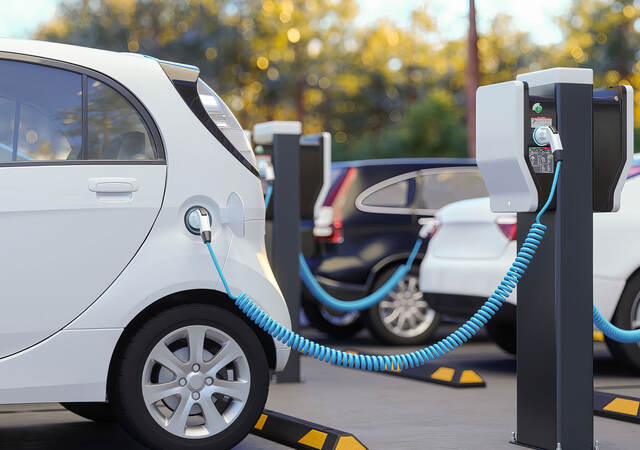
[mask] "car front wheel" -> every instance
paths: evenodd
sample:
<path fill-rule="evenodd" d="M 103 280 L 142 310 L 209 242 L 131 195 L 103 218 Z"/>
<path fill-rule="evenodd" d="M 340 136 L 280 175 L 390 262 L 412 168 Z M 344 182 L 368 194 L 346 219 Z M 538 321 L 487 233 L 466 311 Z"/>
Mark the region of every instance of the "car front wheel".
<path fill-rule="evenodd" d="M 122 355 L 115 376 L 113 403 L 120 422 L 135 438 L 151 448 L 179 449 L 231 448 L 247 435 L 263 410 L 268 391 L 268 367 L 265 353 L 254 331 L 242 320 L 226 310 L 206 305 L 183 305 L 160 312 L 131 336 Z"/>
<path fill-rule="evenodd" d="M 366 311 L 367 323 L 370 330 L 378 339 L 386 343 L 396 345 L 410 345 L 425 344 L 434 333 L 440 324 L 440 315 L 430 307 L 418 286 L 419 269 L 416 264 L 390 293 L 387 297 Z M 387 269 L 377 278 L 373 286 L 373 291 L 379 289 L 392 275 L 399 266 L 395 266 Z"/>

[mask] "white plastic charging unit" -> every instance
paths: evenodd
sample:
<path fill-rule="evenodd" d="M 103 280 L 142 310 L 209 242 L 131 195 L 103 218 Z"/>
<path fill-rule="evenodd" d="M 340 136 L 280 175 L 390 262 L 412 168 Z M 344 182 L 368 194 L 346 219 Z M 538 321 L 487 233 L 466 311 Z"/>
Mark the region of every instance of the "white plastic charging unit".
<path fill-rule="evenodd" d="M 495 212 L 510 212 L 535 211 L 538 207 L 538 192 L 529 170 L 523 149 L 525 139 L 525 110 L 528 100 L 526 85 L 520 80 L 479 87 L 476 96 L 476 132 L 477 164 L 481 171 L 490 196 L 491 209 Z"/>
<path fill-rule="evenodd" d="M 581 68 L 553 68 L 519 75 L 516 80 L 481 87 L 477 90 L 476 127 L 477 163 L 489 192 L 491 209 L 495 212 L 535 212 L 542 207 L 541 201 L 547 198 L 553 177 L 554 163 L 559 149 L 560 137 L 555 130 L 562 132 L 562 121 L 568 122 L 573 111 L 558 108 L 557 87 L 566 84 L 588 86 L 593 91 L 592 104 L 593 143 L 592 152 L 593 212 L 613 212 L 619 210 L 621 194 L 633 156 L 633 89 L 626 85 L 593 89 L 593 70 Z M 572 155 L 588 150 L 569 146 Z"/>

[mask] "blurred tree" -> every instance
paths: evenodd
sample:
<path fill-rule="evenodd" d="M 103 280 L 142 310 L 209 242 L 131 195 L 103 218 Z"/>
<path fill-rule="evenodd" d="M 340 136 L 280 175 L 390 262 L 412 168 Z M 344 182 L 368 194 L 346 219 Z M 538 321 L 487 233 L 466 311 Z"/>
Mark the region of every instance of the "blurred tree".
<path fill-rule="evenodd" d="M 562 44 L 551 47 L 534 46 L 529 35 L 517 29 L 509 16 L 496 15 L 488 31 L 479 36 L 475 45 L 471 13 L 468 39 L 446 39 L 425 5 L 413 11 L 409 26 L 401 27 L 386 19 L 360 28 L 353 25 L 359 2 L 352 0 L 63 0 L 55 18 L 41 26 L 34 35 L 41 39 L 122 51 L 139 52 L 161 58 L 193 64 L 201 68 L 201 76 L 219 92 L 246 128 L 265 120 L 302 120 L 305 132 L 331 131 L 335 141 L 335 158 L 391 156 L 465 155 L 467 146 L 464 105 L 472 108 L 476 69 L 467 63 L 478 56 L 478 84 L 485 84 L 513 79 L 515 73 L 557 65 L 587 65 L 594 67 L 599 84 L 631 83 L 640 93 L 640 66 L 636 52 L 640 45 L 639 1 L 575 0 L 567 14 L 557 20 L 566 37 Z M 640 125 L 640 97 L 636 93 L 636 123 Z M 470 130 L 473 124 L 471 111 L 466 115 Z"/>
<path fill-rule="evenodd" d="M 64 0 L 60 6 L 56 17 L 34 33 L 40 39 L 121 51 L 139 52 L 161 58 L 193 64 L 201 68 L 201 76 L 216 89 L 239 116 L 241 123 L 248 128 L 258 121 L 273 119 L 302 119 L 306 132 L 324 130 L 333 114 L 326 102 L 325 92 L 330 88 L 340 66 L 336 63 L 344 53 L 345 42 L 353 42 L 352 22 L 358 11 L 357 0 L 216 0 Z"/>
<path fill-rule="evenodd" d="M 594 85 L 599 86 L 607 86 L 621 84 L 630 84 L 634 87 L 635 107 L 634 116 L 636 129 L 640 126 L 640 2 L 628 0 L 623 1 L 601 0 L 575 0 L 566 16 L 558 18 L 558 22 L 565 35 L 564 45 L 552 53 L 552 61 L 547 65 L 558 65 L 588 67 L 594 69 Z M 636 143 L 640 144 L 640 137 L 636 131 Z"/>
<path fill-rule="evenodd" d="M 464 127 L 464 108 L 457 104 L 451 93 L 446 90 L 437 88 L 432 90 L 422 99 L 412 104 L 407 110 L 405 118 L 399 123 L 385 128 L 378 139 L 378 157 L 418 157 L 429 156 L 452 157 L 467 157 L 466 144 L 466 135 Z M 351 148 L 351 156 L 355 158 L 365 158 L 369 157 L 372 135 L 368 134 L 356 142 Z"/>

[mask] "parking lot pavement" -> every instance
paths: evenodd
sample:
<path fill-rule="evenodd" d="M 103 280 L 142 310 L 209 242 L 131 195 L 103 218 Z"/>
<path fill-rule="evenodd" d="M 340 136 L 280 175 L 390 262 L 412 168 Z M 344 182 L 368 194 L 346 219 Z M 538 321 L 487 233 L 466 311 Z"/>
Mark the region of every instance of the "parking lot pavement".
<path fill-rule="evenodd" d="M 515 426 L 515 358 L 502 352 L 483 336 L 447 357 L 446 366 L 475 369 L 487 382 L 487 388 L 458 389 L 397 377 L 366 373 L 331 367 L 308 358 L 302 358 L 302 384 L 272 384 L 267 406 L 271 409 L 352 433 L 372 449 L 421 449 L 450 450 L 487 449 L 515 449 L 507 443 Z M 0 407 L 0 448 L 28 449 L 142 449 L 116 425 L 89 422 L 63 409 L 57 403 Z M 595 386 L 611 392 L 640 396 L 640 378 L 625 371 L 611 358 L 603 344 L 596 344 L 594 366 L 596 375 Z M 595 421 L 596 438 L 603 450 L 637 449 L 640 426 L 597 417 Z M 407 349 L 380 347 L 364 333 L 340 347 L 362 351 L 399 352 Z M 236 449 L 241 450 L 278 449 L 284 447 L 250 435 Z"/>

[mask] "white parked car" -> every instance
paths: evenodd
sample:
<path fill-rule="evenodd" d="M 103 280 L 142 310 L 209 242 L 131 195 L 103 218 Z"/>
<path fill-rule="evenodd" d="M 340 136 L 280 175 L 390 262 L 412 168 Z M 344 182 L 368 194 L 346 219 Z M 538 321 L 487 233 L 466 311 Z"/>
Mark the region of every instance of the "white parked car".
<path fill-rule="evenodd" d="M 279 370 L 285 366 L 290 351 L 241 316 L 222 288 L 207 251 L 187 213 L 198 205 L 212 213 L 214 250 L 223 257 L 224 272 L 234 292 L 247 291 L 273 319 L 290 326 L 287 308 L 266 258 L 264 243 L 264 199 L 253 153 L 236 119 L 218 96 L 199 77 L 198 68 L 141 56 L 43 42 L 0 39 L 0 262 L 2 310 L 0 317 L 0 403 L 61 402 L 70 410 L 97 420 L 108 420 L 115 416 L 138 440 L 153 448 L 229 448 L 242 439 L 256 422 L 266 401 L 270 369 Z"/>
<path fill-rule="evenodd" d="M 425 257 L 420 268 L 420 289 L 425 292 L 429 303 L 435 310 L 450 317 L 467 318 L 492 294 L 516 256 L 516 215 L 512 213 L 500 214 L 491 212 L 488 197 L 452 203 L 439 211 Z M 640 328 L 640 241 L 637 234 L 640 226 L 640 160 L 635 159 L 622 194 L 620 212 L 594 214 L 594 302 L 605 317 L 623 329 Z M 516 352 L 516 291 L 487 326 L 489 334 L 500 347 L 511 353 Z M 622 344 L 607 340 L 607 345 L 615 357 L 640 371 L 640 344 Z"/>

